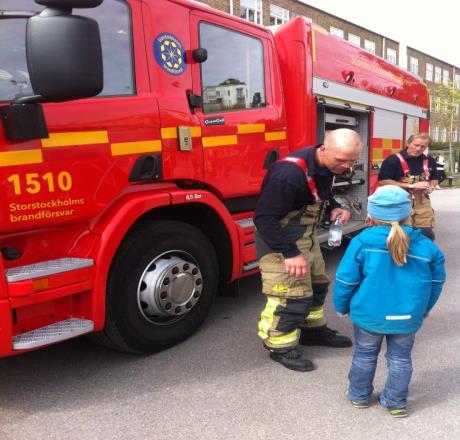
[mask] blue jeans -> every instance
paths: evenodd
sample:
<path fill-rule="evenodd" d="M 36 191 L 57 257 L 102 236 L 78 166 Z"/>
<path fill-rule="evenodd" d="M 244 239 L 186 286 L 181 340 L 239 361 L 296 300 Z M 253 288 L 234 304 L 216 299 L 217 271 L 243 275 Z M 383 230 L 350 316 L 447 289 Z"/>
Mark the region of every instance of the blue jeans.
<path fill-rule="evenodd" d="M 348 377 L 350 383 L 347 396 L 350 400 L 361 402 L 368 402 L 373 391 L 373 383 L 379 354 L 384 336 L 387 342 L 387 350 L 386 355 L 388 371 L 387 381 L 379 399 L 380 403 L 387 408 L 395 408 L 405 407 L 407 403 L 408 389 L 412 373 L 412 366 L 411 353 L 415 339 L 415 333 L 401 334 L 380 334 L 368 331 L 354 324 L 355 348 L 351 367 Z"/>

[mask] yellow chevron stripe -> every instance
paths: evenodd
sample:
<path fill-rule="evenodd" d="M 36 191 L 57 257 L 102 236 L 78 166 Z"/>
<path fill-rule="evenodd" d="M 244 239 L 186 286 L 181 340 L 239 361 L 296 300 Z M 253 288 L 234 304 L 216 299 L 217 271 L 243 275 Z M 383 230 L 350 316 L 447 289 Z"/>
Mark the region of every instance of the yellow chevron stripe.
<path fill-rule="evenodd" d="M 87 132 L 76 132 L 54 133 L 50 133 L 49 139 L 41 139 L 42 147 L 46 148 L 83 145 L 98 144 L 108 143 L 108 131 L 89 131 Z"/>
<path fill-rule="evenodd" d="M 161 128 L 161 138 L 164 139 L 177 139 L 177 127 L 164 127 L 166 128 Z M 201 127 L 197 126 L 190 127 L 191 129 L 191 136 L 194 137 L 201 137 Z"/>
<path fill-rule="evenodd" d="M 133 154 L 158 152 L 162 150 L 161 140 L 147 140 L 145 141 L 132 142 L 118 143 L 111 143 L 111 152 L 113 156 L 128 155 Z"/>
<path fill-rule="evenodd" d="M 228 135 L 224 136 L 217 136 L 203 137 L 202 140 L 203 147 L 211 147 L 220 146 L 231 145 L 235 145 L 238 143 L 237 140 L 237 135 Z"/>
<path fill-rule="evenodd" d="M 237 133 L 240 134 L 261 133 L 265 132 L 265 124 L 261 123 L 262 124 L 241 124 L 237 125 Z"/>
<path fill-rule="evenodd" d="M 286 139 L 286 133 L 285 131 L 281 131 L 279 132 L 269 132 L 265 133 L 265 140 L 268 141 L 282 140 Z"/>
<path fill-rule="evenodd" d="M 3 152 L 0 153 L 0 167 L 12 166 L 17 165 L 23 165 L 41 163 L 43 163 L 42 150 L 36 149 L 34 150 L 26 150 Z"/>

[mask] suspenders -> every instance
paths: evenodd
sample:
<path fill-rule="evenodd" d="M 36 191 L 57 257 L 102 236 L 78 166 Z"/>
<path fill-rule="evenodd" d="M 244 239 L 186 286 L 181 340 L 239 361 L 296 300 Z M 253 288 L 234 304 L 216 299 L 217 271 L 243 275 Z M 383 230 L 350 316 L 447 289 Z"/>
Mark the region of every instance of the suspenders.
<path fill-rule="evenodd" d="M 410 175 L 410 170 L 408 165 L 406 161 L 400 153 L 395 154 L 398 158 L 400 162 L 403 171 L 404 177 L 409 177 Z M 428 165 L 428 159 L 425 155 L 425 157 L 423 161 L 423 173 L 422 173 L 425 180 L 428 181 L 430 176 L 430 173 Z M 412 199 L 415 199 L 415 195 L 413 190 L 408 190 L 408 191 L 411 195 Z M 423 199 L 422 197 L 421 203 L 423 203 Z"/>
<path fill-rule="evenodd" d="M 307 162 L 303 159 L 296 157 L 292 157 L 288 156 L 282 159 L 277 162 L 289 162 L 294 164 L 301 168 L 304 172 L 306 178 L 306 182 L 309 189 L 313 196 L 315 203 L 321 203 L 322 201 L 319 196 L 315 181 L 308 173 L 308 169 Z"/>
<path fill-rule="evenodd" d="M 397 153 L 396 155 L 400 161 L 401 165 L 404 175 L 404 177 L 408 177 L 410 174 L 410 170 L 408 165 L 406 161 L 400 153 Z M 425 155 L 425 157 L 423 161 L 423 172 L 425 180 L 428 181 L 429 179 L 430 174 L 428 164 L 428 159 Z"/>

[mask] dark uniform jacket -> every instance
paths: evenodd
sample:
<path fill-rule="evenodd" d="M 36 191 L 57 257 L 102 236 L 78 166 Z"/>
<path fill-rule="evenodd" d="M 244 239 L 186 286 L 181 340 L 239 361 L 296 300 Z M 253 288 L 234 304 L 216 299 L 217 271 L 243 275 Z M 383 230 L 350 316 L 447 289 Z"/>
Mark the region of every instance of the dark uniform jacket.
<path fill-rule="evenodd" d="M 265 243 L 271 248 L 273 252 L 282 253 L 285 258 L 290 258 L 300 254 L 295 242 L 290 234 L 281 227 L 279 221 L 290 212 L 299 210 L 306 205 L 315 204 L 315 200 L 308 186 L 304 172 L 299 166 L 293 163 L 280 161 L 273 164 L 268 171 L 262 185 L 262 190 L 256 206 L 254 220 L 258 233 Z M 331 193 L 334 175 L 326 168 L 318 166 L 315 162 L 315 154 L 317 147 L 307 147 L 290 154 L 291 157 L 299 157 L 306 160 L 309 175 L 313 177 L 317 187 L 319 197 L 323 200 L 330 200 L 332 208 L 341 206 L 331 198 Z"/>
<path fill-rule="evenodd" d="M 414 176 L 419 176 L 424 173 L 423 166 L 423 162 L 426 157 L 428 157 L 428 166 L 430 173 L 429 180 L 438 180 L 438 175 L 436 167 L 436 162 L 434 158 L 430 156 L 426 156 L 423 154 L 417 157 L 409 157 L 407 153 L 407 149 L 403 149 L 400 153 L 407 163 L 410 171 L 410 174 Z M 385 180 L 389 179 L 399 181 L 405 176 L 399 159 L 396 154 L 392 154 L 383 161 L 379 174 L 378 180 Z"/>

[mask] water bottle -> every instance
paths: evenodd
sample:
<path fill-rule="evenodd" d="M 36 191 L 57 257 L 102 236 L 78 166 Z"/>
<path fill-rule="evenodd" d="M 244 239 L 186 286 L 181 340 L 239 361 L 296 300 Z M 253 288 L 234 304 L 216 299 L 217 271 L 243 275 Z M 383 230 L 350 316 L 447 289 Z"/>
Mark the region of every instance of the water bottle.
<path fill-rule="evenodd" d="M 341 216 L 339 214 L 331 224 L 329 230 L 328 242 L 328 246 L 333 247 L 335 247 L 340 246 L 342 238 L 343 226 L 340 222 L 340 220 Z"/>

